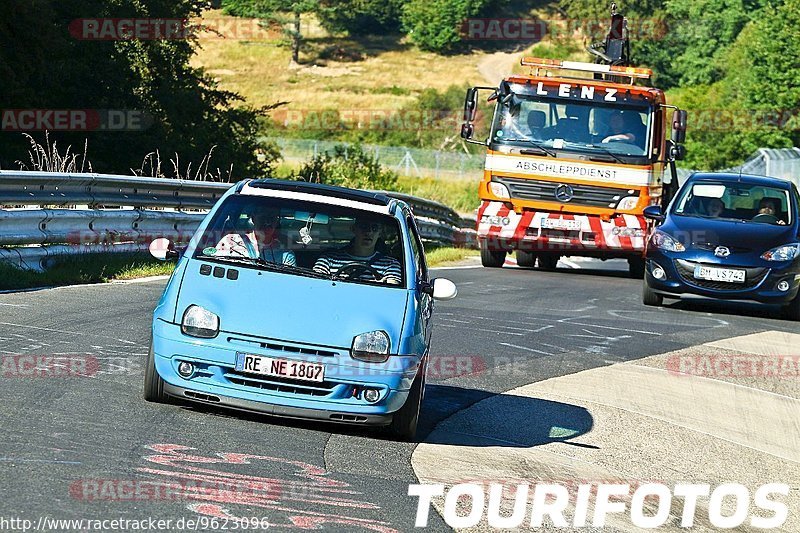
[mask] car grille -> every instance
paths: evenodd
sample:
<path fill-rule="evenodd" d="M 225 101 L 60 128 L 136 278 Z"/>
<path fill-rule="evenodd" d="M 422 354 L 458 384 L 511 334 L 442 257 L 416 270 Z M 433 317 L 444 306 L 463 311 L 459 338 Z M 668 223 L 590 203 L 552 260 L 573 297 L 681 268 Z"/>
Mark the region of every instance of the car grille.
<path fill-rule="evenodd" d="M 698 263 L 677 259 L 674 262 L 676 269 L 683 281 L 690 285 L 710 290 L 729 291 L 745 290 L 754 288 L 760 284 L 769 273 L 769 269 L 765 268 L 742 268 L 746 273 L 744 283 L 736 283 L 694 279 L 694 270 Z M 721 265 L 706 265 L 719 267 Z"/>
<path fill-rule="evenodd" d="M 567 203 L 571 204 L 596 207 L 615 208 L 621 199 L 627 196 L 639 196 L 639 191 L 632 189 L 624 189 L 571 183 L 574 195 L 572 200 Z M 556 188 L 562 183 L 544 180 L 501 177 L 494 177 L 494 181 L 504 184 L 509 190 L 511 197 L 526 200 L 547 201 L 561 203 L 555 196 Z"/>
<path fill-rule="evenodd" d="M 321 349 L 314 347 L 308 347 L 294 346 L 273 341 L 258 341 L 235 337 L 228 337 L 228 342 L 245 346 L 249 346 L 278 352 L 278 356 L 285 354 L 300 355 L 316 357 L 334 357 L 339 354 L 333 351 Z"/>
<path fill-rule="evenodd" d="M 231 368 L 226 368 L 226 372 L 223 375 L 225 379 L 232 383 L 237 385 L 261 390 L 317 397 L 322 397 L 330 395 L 339 384 L 325 381 L 317 383 L 286 378 L 270 377 L 260 377 L 236 371 Z"/>

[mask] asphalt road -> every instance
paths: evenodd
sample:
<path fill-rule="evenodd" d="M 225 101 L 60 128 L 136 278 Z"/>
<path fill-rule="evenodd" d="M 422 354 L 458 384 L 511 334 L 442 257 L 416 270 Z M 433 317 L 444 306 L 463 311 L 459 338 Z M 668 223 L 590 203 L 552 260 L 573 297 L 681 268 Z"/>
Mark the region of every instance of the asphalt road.
<path fill-rule="evenodd" d="M 180 530 L 180 521 L 214 514 L 268 519 L 271 529 L 412 530 L 417 500 L 407 496 L 408 484 L 417 482 L 409 460 L 416 444 L 394 442 L 371 432 L 338 426 L 287 421 L 188 406 L 147 404 L 141 399 L 142 371 L 152 312 L 165 282 L 89 286 L 0 294 L 0 355 L 4 356 L 0 392 L 0 519 L 25 518 L 38 525 L 40 519 L 170 519 L 172 530 Z M 550 273 L 513 268 L 440 270 L 435 273 L 457 282 L 460 293 L 455 301 L 437 304 L 431 368 L 418 437 L 422 441 L 439 422 L 478 401 L 530 383 L 730 337 L 769 330 L 796 331 L 796 325 L 780 319 L 777 309 L 741 304 L 679 302 L 662 309 L 645 308 L 640 302 L 640 281 L 629 279 L 618 262 L 577 264 L 582 269 L 563 269 Z M 559 427 L 581 426 L 580 414 L 564 412 Z M 40 376 L 33 376 L 24 356 L 39 356 Z M 448 530 L 440 518 L 431 513 L 431 530 Z M 536 405 L 520 403 L 517 409 L 530 409 L 534 420 Z M 466 432 L 459 442 L 474 445 Z M 204 523 L 197 530 L 215 530 Z"/>

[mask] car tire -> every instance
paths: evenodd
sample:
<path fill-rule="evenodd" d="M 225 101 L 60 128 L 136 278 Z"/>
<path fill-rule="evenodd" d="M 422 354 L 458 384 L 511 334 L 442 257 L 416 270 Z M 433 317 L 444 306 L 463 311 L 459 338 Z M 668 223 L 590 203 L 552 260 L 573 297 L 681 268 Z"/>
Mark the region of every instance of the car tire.
<path fill-rule="evenodd" d="M 492 268 L 499 268 L 503 266 L 506 258 L 507 252 L 503 250 L 497 251 L 489 250 L 486 241 L 482 241 L 480 245 L 481 256 L 481 260 L 483 267 Z"/>
<path fill-rule="evenodd" d="M 642 296 L 642 303 L 647 306 L 652 306 L 659 307 L 663 305 L 663 296 L 657 293 L 651 289 L 646 280 L 643 281 Z"/>
<path fill-rule="evenodd" d="M 534 268 L 536 263 L 537 257 L 536 253 L 523 251 L 518 250 L 516 253 L 516 257 L 517 263 L 519 267 L 530 268 Z"/>
<path fill-rule="evenodd" d="M 539 269 L 547 271 L 555 271 L 557 267 L 557 264 L 560 259 L 560 255 L 556 254 L 540 254 L 538 257 L 538 265 Z"/>
<path fill-rule="evenodd" d="M 800 292 L 789 304 L 788 304 L 783 307 L 783 313 L 785 318 L 789 320 L 796 321 L 800 321 Z"/>
<path fill-rule="evenodd" d="M 638 279 L 644 279 L 646 261 L 642 258 L 639 257 L 635 258 L 628 258 L 629 274 L 631 278 Z"/>
<path fill-rule="evenodd" d="M 151 342 L 146 364 L 145 367 L 144 384 L 143 397 L 145 401 L 157 403 L 168 403 L 169 398 L 164 392 L 164 382 L 158 373 L 155 367 L 155 363 L 153 347 Z"/>
<path fill-rule="evenodd" d="M 424 378 L 424 367 L 413 383 L 406 401 L 402 407 L 394 413 L 389 429 L 392 436 L 398 440 L 409 441 L 413 439 L 416 433 L 423 394 Z"/>

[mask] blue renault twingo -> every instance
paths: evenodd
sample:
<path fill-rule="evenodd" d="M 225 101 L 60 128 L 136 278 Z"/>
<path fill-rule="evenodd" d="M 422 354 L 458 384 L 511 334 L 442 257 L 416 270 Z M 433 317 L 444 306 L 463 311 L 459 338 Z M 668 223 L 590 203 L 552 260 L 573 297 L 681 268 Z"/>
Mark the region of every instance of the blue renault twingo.
<path fill-rule="evenodd" d="M 380 194 L 309 183 L 278 180 L 252 180 L 239 183 L 226 193 L 208 214 L 180 258 L 153 316 L 152 341 L 145 372 L 144 399 L 160 403 L 172 398 L 285 417 L 374 426 L 388 426 L 397 437 L 408 439 L 415 435 L 424 388 L 434 299 L 452 299 L 457 293 L 455 285 L 445 278 L 430 280 L 423 247 L 414 217 L 407 203 Z M 178 256 L 167 240 L 154 240 L 150 251 L 160 259 Z"/>

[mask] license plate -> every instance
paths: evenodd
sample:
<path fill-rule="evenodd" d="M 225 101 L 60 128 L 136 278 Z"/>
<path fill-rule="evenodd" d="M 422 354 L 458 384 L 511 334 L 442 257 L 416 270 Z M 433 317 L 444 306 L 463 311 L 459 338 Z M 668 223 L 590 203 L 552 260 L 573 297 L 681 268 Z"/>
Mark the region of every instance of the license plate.
<path fill-rule="evenodd" d="M 694 278 L 704 280 L 737 283 L 744 283 L 746 278 L 746 274 L 744 270 L 729 269 L 701 266 L 695 266 Z"/>
<path fill-rule="evenodd" d="M 542 219 L 541 227 L 545 229 L 552 229 L 568 231 L 578 231 L 581 229 L 581 225 L 580 221 L 575 220 L 553 219 L 545 218 L 547 219 Z"/>
<path fill-rule="evenodd" d="M 316 382 L 320 382 L 324 381 L 324 365 L 315 363 L 265 357 L 250 354 L 238 353 L 235 367 L 236 371 L 261 375 L 286 378 Z"/>

